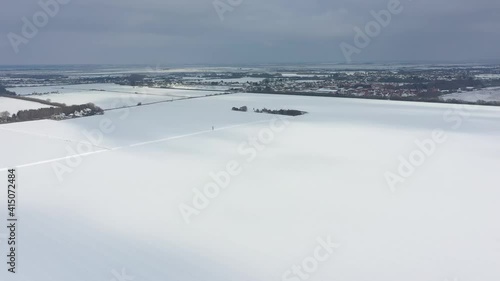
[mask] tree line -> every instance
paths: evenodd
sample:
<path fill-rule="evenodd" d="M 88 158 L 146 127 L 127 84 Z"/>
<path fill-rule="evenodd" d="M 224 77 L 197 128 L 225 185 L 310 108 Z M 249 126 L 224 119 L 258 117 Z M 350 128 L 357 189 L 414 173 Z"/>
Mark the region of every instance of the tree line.
<path fill-rule="evenodd" d="M 15 92 L 9 91 L 2 85 L 0 83 L 0 95 L 2 95 L 15 96 L 16 94 Z"/>
<path fill-rule="evenodd" d="M 64 119 L 73 118 L 103 114 L 104 110 L 92 103 L 86 103 L 88 104 L 66 106 L 68 105 L 63 104 L 59 107 L 51 107 L 35 109 L 25 110 L 21 110 L 11 116 L 9 112 L 5 111 L 0 114 L 0 123 L 7 123 L 27 121 L 47 119 Z"/>
<path fill-rule="evenodd" d="M 256 113 L 276 114 L 278 115 L 297 116 L 306 114 L 308 112 L 297 110 L 289 109 L 285 109 L 273 110 L 265 108 L 261 109 L 255 109 L 255 108 L 252 110 Z M 245 112 L 249 111 L 247 106 L 243 106 L 241 107 L 233 107 L 232 110 L 235 111 Z"/>

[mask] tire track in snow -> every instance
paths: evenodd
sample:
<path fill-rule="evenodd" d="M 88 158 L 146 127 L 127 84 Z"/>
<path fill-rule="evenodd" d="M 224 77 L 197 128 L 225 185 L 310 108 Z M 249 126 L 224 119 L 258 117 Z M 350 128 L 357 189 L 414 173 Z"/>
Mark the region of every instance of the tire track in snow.
<path fill-rule="evenodd" d="M 91 152 L 78 154 L 46 160 L 39 161 L 15 166 L 17 168 L 23 168 L 46 164 L 60 161 L 74 158 L 75 157 L 81 157 L 93 155 L 102 153 L 107 152 L 116 151 L 125 149 L 138 147 L 175 140 L 194 136 L 206 134 L 211 132 L 227 130 L 250 125 L 264 123 L 271 121 L 275 119 L 265 119 L 267 120 L 262 120 L 244 123 L 222 127 L 212 130 L 205 130 L 192 133 L 184 134 L 160 139 L 148 141 L 112 148 L 107 148 Z M 5 171 L 13 167 L 7 167 L 5 168 L 0 168 L 0 172 Z M 280 117 L 283 118 L 289 119 L 293 117 L 284 117 Z"/>

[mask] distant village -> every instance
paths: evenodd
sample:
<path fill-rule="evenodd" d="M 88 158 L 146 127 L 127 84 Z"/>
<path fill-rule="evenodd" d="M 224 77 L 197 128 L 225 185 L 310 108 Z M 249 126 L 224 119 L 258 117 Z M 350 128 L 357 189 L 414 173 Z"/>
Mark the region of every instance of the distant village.
<path fill-rule="evenodd" d="M 271 68 L 265 71 L 259 70 L 234 69 L 222 71 L 179 72 L 157 71 L 148 71 L 141 73 L 113 75 L 89 76 L 67 76 L 55 74 L 37 75 L 0 75 L 0 83 L 9 87 L 15 87 L 21 85 L 54 85 L 98 83 L 113 83 L 122 85 L 182 89 L 195 89 L 218 92 L 233 93 L 241 92 L 263 94 L 301 95 L 380 99 L 437 102 L 470 103 L 458 100 L 442 100 L 441 96 L 452 93 L 468 92 L 490 87 L 500 87 L 500 66 L 450 66 L 402 67 L 391 69 L 381 69 L 366 67 L 362 70 L 317 68 L 298 67 L 294 68 Z M 488 105 L 500 105 L 494 101 L 478 101 L 478 103 Z M 38 95 L 45 93 L 32 93 Z"/>

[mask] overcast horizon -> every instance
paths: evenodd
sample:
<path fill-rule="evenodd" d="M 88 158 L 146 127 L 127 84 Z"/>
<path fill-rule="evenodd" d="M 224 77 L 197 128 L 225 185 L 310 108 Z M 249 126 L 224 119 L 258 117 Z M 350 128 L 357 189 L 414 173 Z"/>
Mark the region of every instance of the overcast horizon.
<path fill-rule="evenodd" d="M 376 22 L 372 11 L 377 13 L 388 8 L 394 0 L 316 1 L 307 2 L 294 0 L 264 1 L 210 0 L 174 1 L 147 0 L 139 2 L 127 0 L 114 0 L 103 2 L 95 0 L 44 0 L 23 2 L 4 2 L 0 14 L 0 65 L 112 64 L 117 65 L 239 65 L 313 63 L 349 63 L 341 48 L 341 43 L 351 46 L 358 51 L 350 54 L 353 63 L 373 62 L 380 63 L 413 62 L 457 63 L 473 62 L 496 63 L 500 61 L 500 2 L 491 0 L 480 0 L 473 3 L 464 0 L 418 1 L 402 0 L 388 20 L 380 24 L 375 36 L 371 37 L 368 44 L 361 47 L 355 44 L 356 27 L 362 30 L 371 22 Z M 35 26 L 36 32 L 32 32 L 26 25 Z M 36 26 L 36 20 L 42 23 Z"/>

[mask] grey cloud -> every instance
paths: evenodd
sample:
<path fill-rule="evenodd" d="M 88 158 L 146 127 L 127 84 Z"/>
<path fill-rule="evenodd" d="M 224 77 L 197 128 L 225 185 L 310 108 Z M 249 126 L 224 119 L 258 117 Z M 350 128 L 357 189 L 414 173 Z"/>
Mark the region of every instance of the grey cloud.
<path fill-rule="evenodd" d="M 210 0 L 146 0 L 142 1 L 120 0 L 71 0 L 27 45 L 21 45 L 19 54 L 14 54 L 7 37 L 8 32 L 20 33 L 23 16 L 30 18 L 39 8 L 37 1 L 3 1 L 0 8 L 0 64 L 129 63 L 221 63 L 326 62 L 342 62 L 344 58 L 339 48 L 340 42 L 352 42 L 354 37 L 353 26 L 363 27 L 372 18 L 370 10 L 377 11 L 386 7 L 389 0 L 266 0 L 243 0 L 242 4 L 224 15 L 225 20 L 221 22 Z M 405 11 L 393 18 L 391 23 L 355 60 L 369 61 L 426 60 L 468 60 L 500 58 L 500 6 L 499 1 L 479 0 L 474 2 L 463 0 L 401 0 Z"/>

